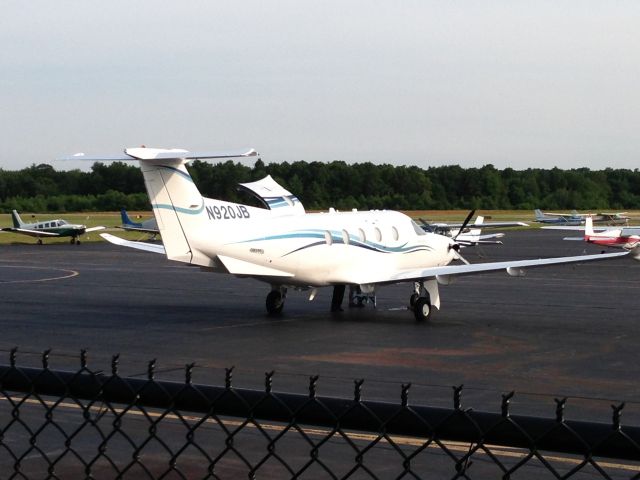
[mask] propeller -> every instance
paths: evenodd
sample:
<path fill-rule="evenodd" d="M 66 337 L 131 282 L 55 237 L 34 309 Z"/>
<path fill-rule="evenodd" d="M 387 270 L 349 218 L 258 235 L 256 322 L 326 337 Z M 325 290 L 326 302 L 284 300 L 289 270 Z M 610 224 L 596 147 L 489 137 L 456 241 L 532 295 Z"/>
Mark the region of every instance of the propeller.
<path fill-rule="evenodd" d="M 455 251 L 455 259 L 459 260 L 468 265 L 471 263 L 465 259 L 460 253 L 460 244 L 456 242 L 459 235 L 463 232 L 474 215 L 476 210 L 474 209 L 469 212 L 469 213 L 462 224 L 457 234 L 453 237 L 454 243 L 451 244 L 449 248 Z"/>
<path fill-rule="evenodd" d="M 476 209 L 472 209 L 469 213 L 465 219 L 457 234 L 453 237 L 454 240 L 458 239 L 457 238 L 465 229 L 475 213 Z"/>

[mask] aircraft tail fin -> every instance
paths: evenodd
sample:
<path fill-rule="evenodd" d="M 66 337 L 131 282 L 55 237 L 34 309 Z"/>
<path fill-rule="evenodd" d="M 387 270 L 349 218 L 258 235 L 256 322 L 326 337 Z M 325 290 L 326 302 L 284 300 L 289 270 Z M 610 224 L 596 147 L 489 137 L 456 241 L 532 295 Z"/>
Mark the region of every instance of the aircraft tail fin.
<path fill-rule="evenodd" d="M 587 239 L 595 234 L 593 227 L 593 219 L 591 215 L 590 215 L 586 217 L 585 222 L 585 240 L 589 240 Z"/>
<path fill-rule="evenodd" d="M 133 222 L 128 215 L 128 214 L 125 208 L 121 209 L 121 219 L 122 225 L 130 226 L 135 227 L 142 227 L 142 223 Z"/>
<path fill-rule="evenodd" d="M 12 217 L 14 228 L 20 228 L 24 223 L 16 210 L 14 210 L 16 209 L 12 210 Z"/>
<path fill-rule="evenodd" d="M 542 212 L 540 209 L 535 209 L 534 212 L 536 220 L 540 220 L 545 218 L 544 214 Z"/>
<path fill-rule="evenodd" d="M 254 149 L 222 152 L 191 152 L 181 149 L 167 149 L 139 147 L 125 149 L 123 153 L 95 156 L 86 155 L 82 153 L 61 159 L 64 160 L 139 160 L 148 194 L 168 259 L 205 266 L 211 266 L 213 260 L 193 247 L 194 239 L 197 238 L 208 219 L 205 212 L 205 202 L 184 165 L 191 159 L 245 157 L 258 155 Z"/>

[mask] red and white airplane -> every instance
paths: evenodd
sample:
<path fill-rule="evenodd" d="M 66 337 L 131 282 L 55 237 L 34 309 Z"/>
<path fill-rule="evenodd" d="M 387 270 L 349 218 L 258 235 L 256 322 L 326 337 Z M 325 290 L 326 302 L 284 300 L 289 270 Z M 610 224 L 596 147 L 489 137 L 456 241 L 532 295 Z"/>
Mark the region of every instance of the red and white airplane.
<path fill-rule="evenodd" d="M 603 227 L 593 228 L 593 217 L 589 216 L 585 218 L 584 233 L 584 237 L 565 237 L 564 240 L 582 240 L 593 244 L 616 248 L 621 248 L 630 251 L 632 255 L 635 259 L 640 260 L 640 227 L 607 228 Z M 561 227 L 541 227 L 545 229 L 572 230 L 582 230 L 583 227 Z"/>

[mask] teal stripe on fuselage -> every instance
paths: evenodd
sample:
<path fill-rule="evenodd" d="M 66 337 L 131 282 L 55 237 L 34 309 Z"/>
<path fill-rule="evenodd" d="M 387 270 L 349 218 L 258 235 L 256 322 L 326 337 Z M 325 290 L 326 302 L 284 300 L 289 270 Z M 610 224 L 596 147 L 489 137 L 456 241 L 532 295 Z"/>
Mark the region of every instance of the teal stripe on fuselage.
<path fill-rule="evenodd" d="M 372 242 L 363 242 L 357 239 L 353 236 L 349 234 L 349 244 L 357 247 L 369 249 L 384 253 L 410 253 L 421 250 L 432 250 L 432 248 L 422 244 L 407 246 L 407 243 L 397 247 L 390 247 L 380 244 Z M 325 235 L 325 231 L 319 230 L 311 230 L 284 234 L 274 235 L 246 240 L 238 243 L 248 243 L 258 241 L 267 241 L 300 238 L 307 238 L 312 239 L 323 238 Z M 343 243 L 342 232 L 330 231 L 333 243 Z M 320 245 L 314 242 L 311 246 Z"/>
<path fill-rule="evenodd" d="M 196 215 L 204 211 L 204 202 L 196 209 L 192 209 L 188 208 L 178 207 L 168 204 L 152 204 L 152 208 L 165 209 L 174 211 L 181 213 L 192 215 Z"/>

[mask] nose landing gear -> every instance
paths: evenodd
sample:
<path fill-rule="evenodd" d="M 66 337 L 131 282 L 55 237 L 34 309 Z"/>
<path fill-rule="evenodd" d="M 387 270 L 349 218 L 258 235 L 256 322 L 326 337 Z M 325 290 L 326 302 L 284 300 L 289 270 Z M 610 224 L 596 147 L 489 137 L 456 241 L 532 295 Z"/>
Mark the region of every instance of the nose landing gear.
<path fill-rule="evenodd" d="M 266 300 L 266 308 L 269 315 L 277 315 L 281 313 L 283 309 L 285 301 L 286 295 L 286 288 L 282 287 L 274 287 L 271 292 L 267 295 Z"/>

